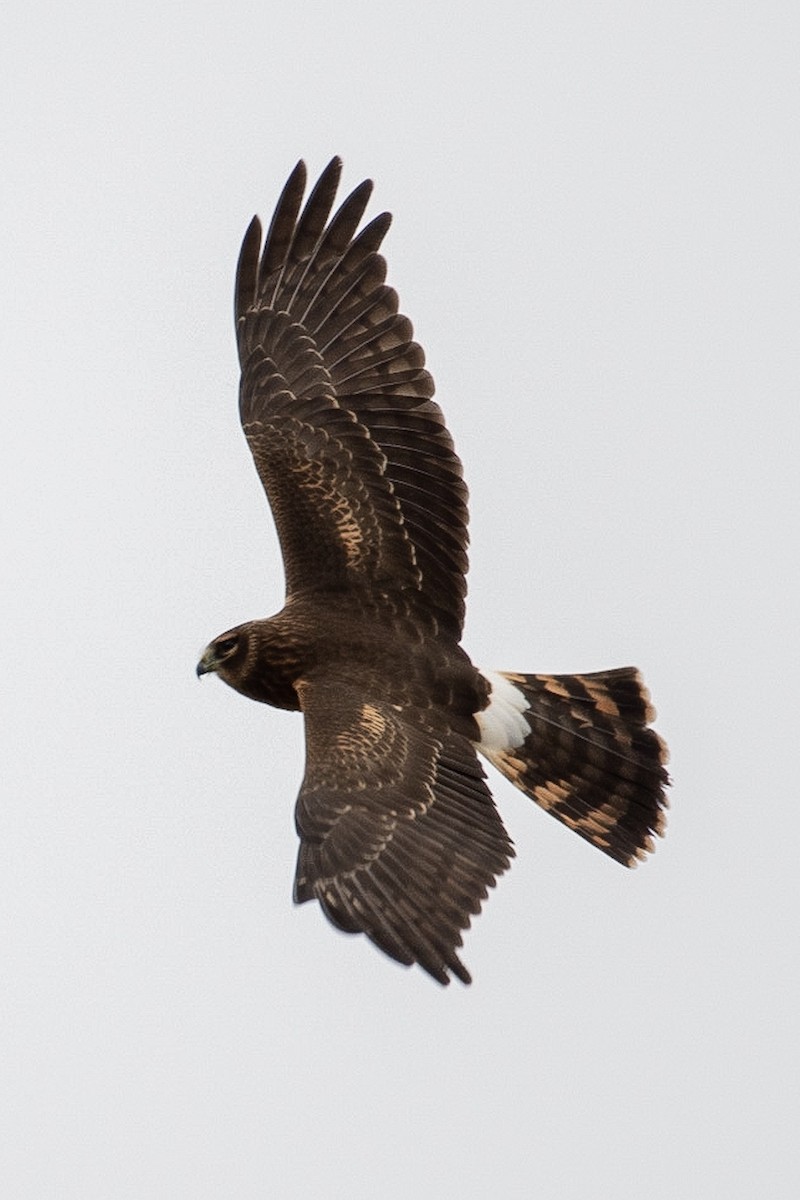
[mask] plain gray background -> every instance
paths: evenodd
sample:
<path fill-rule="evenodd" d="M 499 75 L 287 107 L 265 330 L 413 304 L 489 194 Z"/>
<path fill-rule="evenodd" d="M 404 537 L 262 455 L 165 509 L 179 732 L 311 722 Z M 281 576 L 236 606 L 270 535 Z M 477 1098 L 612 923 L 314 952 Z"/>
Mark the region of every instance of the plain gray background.
<path fill-rule="evenodd" d="M 423 1197 L 672 1198 L 797 1196 L 798 1040 L 798 382 L 799 17 L 794 3 L 320 3 L 296 5 L 252 4 L 30 4 L 2 15 L 2 353 L 3 701 L 0 830 L 1 1179 L 13 1200 Z M 672 753 L 673 809 L 667 838 L 647 866 L 628 873 L 561 828 L 494 774 L 493 787 L 519 855 L 465 941 L 474 987 L 443 989 L 329 927 L 315 907 L 292 908 L 293 806 L 303 767 L 301 719 L 256 706 L 193 671 L 201 646 L 227 626 L 281 606 L 282 569 L 271 519 L 238 425 L 231 291 L 238 243 L 254 210 L 267 219 L 288 171 L 302 154 L 314 176 L 335 152 L 345 157 L 345 187 L 376 178 L 371 214 L 391 208 L 390 277 L 423 345 L 471 484 L 473 544 L 466 645 L 483 667 L 573 672 L 636 662 L 647 676 Z"/>

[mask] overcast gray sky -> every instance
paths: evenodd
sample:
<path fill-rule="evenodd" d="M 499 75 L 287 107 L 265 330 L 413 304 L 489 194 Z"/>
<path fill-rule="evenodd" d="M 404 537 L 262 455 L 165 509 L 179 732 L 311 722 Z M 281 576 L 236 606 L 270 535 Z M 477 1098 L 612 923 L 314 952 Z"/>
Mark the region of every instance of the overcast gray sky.
<path fill-rule="evenodd" d="M 29 4 L 4 12 L 0 34 L 3 436 L 0 451 L 4 631 L 0 864 L 0 1178 L 12 1200 L 484 1197 L 607 1198 L 797 1196 L 798 1038 L 797 727 L 800 80 L 797 5 L 788 3 L 362 3 L 246 4 Z M 376 178 L 371 214 L 390 208 L 389 275 L 423 345 L 471 485 L 473 542 L 466 646 L 485 668 L 573 672 L 636 662 L 645 672 L 672 755 L 673 806 L 668 835 L 649 864 L 628 873 L 562 828 L 493 773 L 492 786 L 519 855 L 465 941 L 474 986 L 442 988 L 332 929 L 314 906 L 292 908 L 293 806 L 302 773 L 302 723 L 193 676 L 198 650 L 223 628 L 281 606 L 283 573 L 271 519 L 238 424 L 231 291 L 238 242 L 254 210 L 267 219 L 288 171 L 302 155 L 315 175 L 335 152 L 345 159 L 345 186 Z"/>

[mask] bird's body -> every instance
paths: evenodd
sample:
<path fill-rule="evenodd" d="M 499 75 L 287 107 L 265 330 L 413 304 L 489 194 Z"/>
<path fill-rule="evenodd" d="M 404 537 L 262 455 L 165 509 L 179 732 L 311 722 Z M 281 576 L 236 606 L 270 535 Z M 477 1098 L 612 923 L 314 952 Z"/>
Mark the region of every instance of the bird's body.
<path fill-rule="evenodd" d="M 301 710 L 297 688 L 302 679 L 312 682 L 328 673 L 352 674 L 375 697 L 396 704 L 440 704 L 455 717 L 464 717 L 462 732 L 479 740 L 475 714 L 486 704 L 487 684 L 480 672 L 473 667 L 463 649 L 449 638 L 423 638 L 416 623 L 391 610 L 365 602 L 357 606 L 343 596 L 320 593 L 311 600 L 300 597 L 289 601 L 282 611 L 270 619 L 249 622 L 223 635 L 218 640 L 237 638 L 237 653 L 214 668 L 222 678 L 251 699 L 289 710 Z"/>
<path fill-rule="evenodd" d="M 398 313 L 397 294 L 384 285 L 385 261 L 376 251 L 390 223 L 384 213 L 356 234 L 372 185 L 362 183 L 329 219 L 342 164 L 332 160 L 301 211 L 306 169 L 299 163 L 283 191 L 264 244 L 257 218 L 246 233 L 237 273 L 236 320 L 242 374 L 240 408 L 243 426 L 276 520 L 286 569 L 287 604 L 275 617 L 238 626 L 212 641 L 200 661 L 198 675 L 214 671 L 244 696 L 305 714 L 306 770 L 295 814 L 301 842 L 295 882 L 295 900 L 317 899 L 332 921 L 347 932 L 363 932 L 396 960 L 419 964 L 441 982 L 469 976 L 456 954 L 463 931 L 514 852 L 487 787 L 477 751 L 548 811 L 618 861 L 631 866 L 652 848 L 651 834 L 663 832 L 666 751 L 648 724 L 654 716 L 638 674 L 632 667 L 585 675 L 528 675 L 479 671 L 460 645 L 466 591 L 467 497 L 462 471 L 408 319 Z"/>

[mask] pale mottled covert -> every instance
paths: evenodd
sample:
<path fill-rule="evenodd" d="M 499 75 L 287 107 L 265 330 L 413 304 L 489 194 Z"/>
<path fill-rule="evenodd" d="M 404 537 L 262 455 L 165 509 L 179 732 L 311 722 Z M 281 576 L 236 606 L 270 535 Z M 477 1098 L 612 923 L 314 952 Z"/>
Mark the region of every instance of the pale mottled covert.
<path fill-rule="evenodd" d="M 385 282 L 386 262 L 378 252 L 391 220 L 385 212 L 357 232 L 372 190 L 371 181 L 361 183 L 331 216 L 342 164 L 334 158 L 303 205 L 306 168 L 299 162 L 284 188 L 262 247 L 262 227 L 255 217 L 245 236 L 237 269 L 235 313 L 241 371 L 240 410 L 243 427 L 275 518 L 286 570 L 286 604 L 274 618 L 246 622 L 216 638 L 203 653 L 197 674 L 214 672 L 247 697 L 305 714 L 306 766 L 295 815 L 300 842 L 294 892 L 297 903 L 315 898 L 339 929 L 362 933 L 402 964 L 417 963 L 440 982 L 471 979 L 457 954 L 463 932 L 514 853 L 478 761 L 478 751 L 545 810 L 620 863 L 635 866 L 664 831 L 666 749 L 649 724 L 655 716 L 640 676 L 633 667 L 582 675 L 531 675 L 477 670 L 461 647 L 467 574 L 467 487 L 409 319 L 398 312 L 398 296 Z"/>

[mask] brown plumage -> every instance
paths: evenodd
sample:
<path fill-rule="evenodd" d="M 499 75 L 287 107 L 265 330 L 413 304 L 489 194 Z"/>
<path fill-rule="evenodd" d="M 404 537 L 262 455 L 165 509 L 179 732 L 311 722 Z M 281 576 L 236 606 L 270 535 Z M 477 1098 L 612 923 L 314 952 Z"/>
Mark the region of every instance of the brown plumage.
<path fill-rule="evenodd" d="M 631 866 L 653 848 L 652 834 L 663 834 L 667 751 L 648 725 L 654 716 L 643 684 L 633 668 L 570 677 L 480 672 L 460 647 L 467 572 L 467 493 L 462 471 L 409 320 L 398 312 L 398 295 L 384 283 L 387 265 L 378 250 L 391 219 L 383 213 L 357 233 L 373 186 L 365 180 L 330 218 L 342 164 L 334 158 L 302 206 L 307 174 L 301 161 L 285 185 L 262 248 L 262 227 L 255 217 L 245 236 L 237 269 L 235 315 L 241 371 L 240 410 L 243 427 L 275 518 L 285 564 L 287 603 L 276 617 L 246 623 L 214 639 L 201 658 L 198 675 L 213 671 L 250 698 L 305 714 L 306 769 L 295 812 L 300 844 L 294 900 L 317 899 L 332 922 L 347 932 L 361 932 L 402 964 L 416 962 L 441 983 L 470 977 L 457 955 L 463 932 L 514 853 L 485 781 L 477 750 L 547 811 L 618 861 Z"/>

